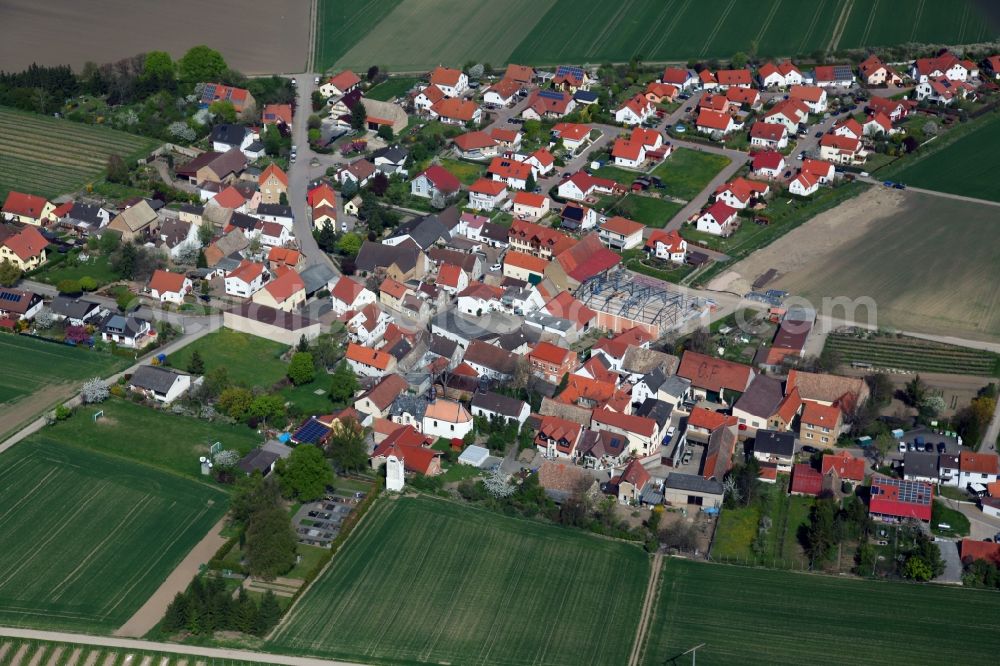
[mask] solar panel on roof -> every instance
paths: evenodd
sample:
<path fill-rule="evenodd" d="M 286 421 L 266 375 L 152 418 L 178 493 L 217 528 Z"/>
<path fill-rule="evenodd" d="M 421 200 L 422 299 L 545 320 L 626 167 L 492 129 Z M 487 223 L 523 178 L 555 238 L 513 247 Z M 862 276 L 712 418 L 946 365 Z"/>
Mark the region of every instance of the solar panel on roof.
<path fill-rule="evenodd" d="M 558 66 L 556 74 L 557 76 L 566 74 L 571 75 L 577 78 L 583 78 L 584 73 L 582 68 L 570 66 Z"/>
<path fill-rule="evenodd" d="M 292 439 L 301 443 L 315 443 L 321 440 L 329 431 L 322 423 L 314 419 L 310 419 L 293 435 Z"/>
<path fill-rule="evenodd" d="M 544 98 L 548 99 L 561 100 L 564 98 L 563 93 L 557 91 L 543 90 L 538 93 L 538 96 Z"/>
<path fill-rule="evenodd" d="M 21 299 L 20 295 L 8 292 L 0 292 L 0 300 L 8 301 L 13 302 L 19 301 Z"/>

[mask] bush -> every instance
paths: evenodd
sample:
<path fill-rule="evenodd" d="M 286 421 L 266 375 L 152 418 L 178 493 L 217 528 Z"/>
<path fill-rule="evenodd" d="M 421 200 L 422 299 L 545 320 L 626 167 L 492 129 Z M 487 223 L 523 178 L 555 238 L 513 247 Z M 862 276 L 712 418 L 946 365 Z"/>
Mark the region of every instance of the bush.
<path fill-rule="evenodd" d="M 69 279 L 58 281 L 57 288 L 61 294 L 70 295 L 79 295 L 82 291 L 81 281 Z"/>
<path fill-rule="evenodd" d="M 73 411 L 71 408 L 63 404 L 56 407 L 55 412 L 55 417 L 56 421 L 64 421 L 72 415 Z"/>

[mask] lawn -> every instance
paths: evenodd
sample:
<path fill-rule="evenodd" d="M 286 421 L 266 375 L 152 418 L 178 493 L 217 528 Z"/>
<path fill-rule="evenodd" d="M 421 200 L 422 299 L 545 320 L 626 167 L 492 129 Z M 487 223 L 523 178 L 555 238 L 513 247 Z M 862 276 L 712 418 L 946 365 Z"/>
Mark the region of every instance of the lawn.
<path fill-rule="evenodd" d="M 429 663 L 523 665 L 624 664 L 634 638 L 649 572 L 649 557 L 638 547 L 558 527 L 512 518 L 426 496 L 381 500 L 275 633 L 268 648 L 290 654 L 311 654 L 366 663 L 397 664 Z"/>
<path fill-rule="evenodd" d="M 285 377 L 288 364 L 280 358 L 289 348 L 285 345 L 268 339 L 239 332 L 223 327 L 188 344 L 170 356 L 170 364 L 174 367 L 182 370 L 186 369 L 190 358 L 194 351 L 198 351 L 204 361 L 206 373 L 220 366 L 226 368 L 230 380 L 238 384 L 268 388 Z"/>
<path fill-rule="evenodd" d="M 477 181 L 486 172 L 487 164 L 470 162 L 463 160 L 445 159 L 441 159 L 439 164 L 443 167 L 450 173 L 458 178 L 461 183 L 468 186 Z"/>
<path fill-rule="evenodd" d="M 0 622 L 4 625 L 109 633 L 124 623 L 146 600 L 189 551 L 226 512 L 226 493 L 137 463 L 61 444 L 47 437 L 47 429 L 0 455 L 0 540 L 4 545 L 0 552 Z"/>
<path fill-rule="evenodd" d="M 591 174 L 597 177 L 613 180 L 628 188 L 634 180 L 642 176 L 644 172 L 625 169 L 614 165 L 610 160 L 598 169 L 593 171 Z"/>
<path fill-rule="evenodd" d="M 119 279 L 119 276 L 112 270 L 108 257 L 99 255 L 89 255 L 86 261 L 79 261 L 79 252 L 74 252 L 65 256 L 62 261 L 54 262 L 50 260 L 39 272 L 32 275 L 31 279 L 57 286 L 61 280 L 78 280 L 84 277 L 91 277 L 96 281 L 99 287 L 104 286 Z"/>
<path fill-rule="evenodd" d="M 958 510 L 950 508 L 943 501 L 935 500 L 932 507 L 931 529 L 934 534 L 945 537 L 956 538 L 970 535 L 970 522 L 968 517 Z M 946 528 L 939 526 L 943 524 L 950 525 Z"/>
<path fill-rule="evenodd" d="M 41 389 L 66 382 L 76 383 L 95 376 L 104 377 L 127 366 L 129 360 L 109 354 L 28 337 L 5 334 L 0 336 L 0 404 L 5 406 Z"/>
<path fill-rule="evenodd" d="M 632 249 L 621 253 L 625 268 L 659 279 L 675 283 L 679 282 L 693 271 L 694 267 L 688 264 L 680 265 L 653 257 L 649 257 L 643 249 Z"/>
<path fill-rule="evenodd" d="M 27 442 L 44 441 L 88 449 L 112 456 L 129 459 L 172 473 L 201 479 L 198 457 L 208 455 L 209 447 L 216 442 L 221 442 L 223 449 L 234 449 L 244 454 L 263 442 L 259 434 L 246 426 L 217 423 L 157 410 L 117 398 L 112 398 L 102 404 L 82 407 L 69 420 L 57 423 L 30 437 Z M 104 417 L 94 421 L 93 414 L 99 410 L 104 410 Z"/>
<path fill-rule="evenodd" d="M 109 156 L 116 153 L 130 163 L 148 153 L 158 145 L 158 141 L 103 127 L 82 124 L 60 119 L 18 111 L 7 107 L 0 107 L 0 199 L 5 198 L 10 189 L 35 194 L 50 198 L 79 190 L 88 183 L 102 178 Z"/>
<path fill-rule="evenodd" d="M 904 158 L 902 167 L 891 171 L 892 179 L 917 187 L 995 201 L 1000 201 L 1000 182 L 993 170 L 980 168 L 974 166 L 992 163 L 1000 147 L 1000 114 L 992 113 L 983 120 L 978 122 L 976 127 L 951 141 L 947 134 L 921 149 L 921 154 Z"/>
<path fill-rule="evenodd" d="M 759 502 L 751 506 L 734 509 L 722 509 L 711 553 L 714 560 L 742 563 L 753 563 L 784 568 L 801 568 L 807 565 L 798 542 L 798 531 L 800 526 L 806 523 L 812 503 L 812 498 L 788 495 L 787 491 L 788 477 L 783 475 L 774 486 L 765 486 L 766 514 L 771 520 L 771 527 L 764 537 L 760 549 L 755 554 L 752 544 L 758 534 L 758 528 L 765 506 Z"/>
<path fill-rule="evenodd" d="M 676 148 L 666 160 L 652 171 L 652 175 L 660 177 L 665 186 L 665 192 L 671 196 L 689 201 L 702 191 L 715 176 L 731 162 L 726 156 L 685 148 Z"/>
<path fill-rule="evenodd" d="M 646 195 L 632 194 L 630 193 L 605 211 L 609 215 L 620 215 L 654 228 L 662 228 L 683 208 L 682 204 L 669 200 Z"/>
<path fill-rule="evenodd" d="M 399 96 L 403 96 L 415 85 L 421 80 L 416 77 L 394 77 L 380 83 L 365 92 L 365 98 L 383 101 L 387 101 Z"/>

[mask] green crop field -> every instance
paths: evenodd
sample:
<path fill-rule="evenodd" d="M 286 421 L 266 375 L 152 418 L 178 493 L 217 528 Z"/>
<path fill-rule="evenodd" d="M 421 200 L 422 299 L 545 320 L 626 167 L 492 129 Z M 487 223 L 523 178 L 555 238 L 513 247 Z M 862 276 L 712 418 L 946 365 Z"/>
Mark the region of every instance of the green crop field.
<path fill-rule="evenodd" d="M 936 664 L 955 663 L 955 649 L 962 649 L 962 663 L 992 662 L 1000 645 L 1000 593 L 943 586 L 874 581 L 669 559 L 664 561 L 657 601 L 650 621 L 642 663 L 651 666 L 690 663 L 691 655 L 677 659 L 681 653 L 703 642 L 697 656 L 699 666 L 715 664 Z"/>
<path fill-rule="evenodd" d="M 635 635 L 649 572 L 649 557 L 637 547 L 562 528 L 507 517 L 445 501 L 421 497 L 382 500 L 365 519 L 355 534 L 275 633 L 268 648 L 288 653 L 321 655 L 369 663 L 394 664 L 431 663 L 517 665 L 542 664 L 552 665 L 625 664 Z"/>
<path fill-rule="evenodd" d="M 102 177 L 109 155 L 116 154 L 130 162 L 148 153 L 158 145 L 158 141 L 107 128 L 77 123 L 0 107 L 0 198 L 4 198 L 11 189 L 52 198 L 61 194 L 73 192 Z"/>
<path fill-rule="evenodd" d="M 257 661 L 252 662 L 214 657 L 166 652 L 152 650 L 35 640 L 0 636 L 0 663 L 19 663 L 12 658 L 20 653 L 20 663 L 41 665 L 62 666 L 69 664 L 91 664 L 95 666 L 102 666 L 106 663 L 125 666 L 136 664 L 143 664 L 159 666 L 186 666 L 193 663 L 205 666 L 265 666 L 265 662 Z"/>
<path fill-rule="evenodd" d="M 912 41 L 959 44 L 985 41 L 999 34 L 973 0 L 818 0 L 812 3 L 789 0 L 664 0 L 656 3 L 649 0 L 544 0 L 497 3 L 484 0 L 399 0 L 351 3 L 321 0 L 318 15 L 317 67 L 366 69 L 374 63 L 399 71 L 420 71 L 441 64 L 460 66 L 471 59 L 497 66 L 510 62 L 539 65 L 626 62 L 636 55 L 647 61 L 684 61 L 701 58 L 727 58 L 737 51 L 750 52 L 755 45 L 759 57 L 808 56 L 816 52 L 868 46 L 888 46 Z"/>
<path fill-rule="evenodd" d="M 198 351 L 204 362 L 207 373 L 218 367 L 225 367 L 231 381 L 251 387 L 256 386 L 268 388 L 286 376 L 287 364 L 279 357 L 288 350 L 287 346 L 268 339 L 250 335 L 223 327 L 215 332 L 204 336 L 185 346 L 170 356 L 170 362 L 173 367 L 185 369 L 193 352 Z"/>
<path fill-rule="evenodd" d="M 837 353 L 844 364 L 861 363 L 871 364 L 874 368 L 990 376 L 1000 374 L 1000 357 L 990 352 L 938 343 L 910 337 L 876 336 L 861 338 L 854 336 L 832 333 L 827 337 L 826 347 Z"/>
<path fill-rule="evenodd" d="M 95 376 L 104 377 L 129 365 L 128 359 L 113 355 L 36 339 L 24 336 L 0 335 L 0 405 L 5 406 L 43 388 L 68 382 L 79 382 Z"/>
<path fill-rule="evenodd" d="M 893 179 L 917 187 L 995 201 L 1000 201 L 1000 181 L 993 170 L 982 166 L 993 162 L 1000 147 L 1000 114 L 992 113 L 971 131 L 939 148 L 933 142 L 922 149 L 928 154 L 907 158 L 905 167 L 892 173 Z M 948 141 L 947 134 L 937 141 Z"/>
<path fill-rule="evenodd" d="M 244 454 L 263 442 L 261 436 L 246 426 L 212 422 L 158 410 L 132 403 L 124 399 L 112 398 L 102 404 L 80 407 L 76 415 L 64 422 L 58 422 L 29 437 L 28 442 L 45 441 L 87 448 L 98 452 L 139 462 L 173 473 L 201 479 L 198 457 L 207 455 L 212 443 L 220 442 L 223 449 L 232 449 Z M 94 421 L 92 417 L 97 410 L 104 410 L 104 417 Z"/>
<path fill-rule="evenodd" d="M 226 510 L 226 494 L 205 485 L 164 473 L 147 466 L 47 440 L 44 431 L 0 455 L 0 606 L 0 625 L 110 632 L 122 624 L 137 610 Z M 134 428 L 132 437 L 147 437 L 148 432 Z"/>

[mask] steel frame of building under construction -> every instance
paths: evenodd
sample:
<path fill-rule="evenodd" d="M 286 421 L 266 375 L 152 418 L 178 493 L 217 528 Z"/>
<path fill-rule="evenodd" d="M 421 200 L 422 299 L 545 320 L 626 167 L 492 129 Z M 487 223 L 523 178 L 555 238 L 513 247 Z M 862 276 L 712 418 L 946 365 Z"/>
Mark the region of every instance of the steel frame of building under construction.
<path fill-rule="evenodd" d="M 707 305 L 704 300 L 670 289 L 667 283 L 620 269 L 607 273 L 603 273 L 588 279 L 576 290 L 576 298 L 593 309 L 647 324 L 655 324 L 666 330 L 678 325 Z"/>

